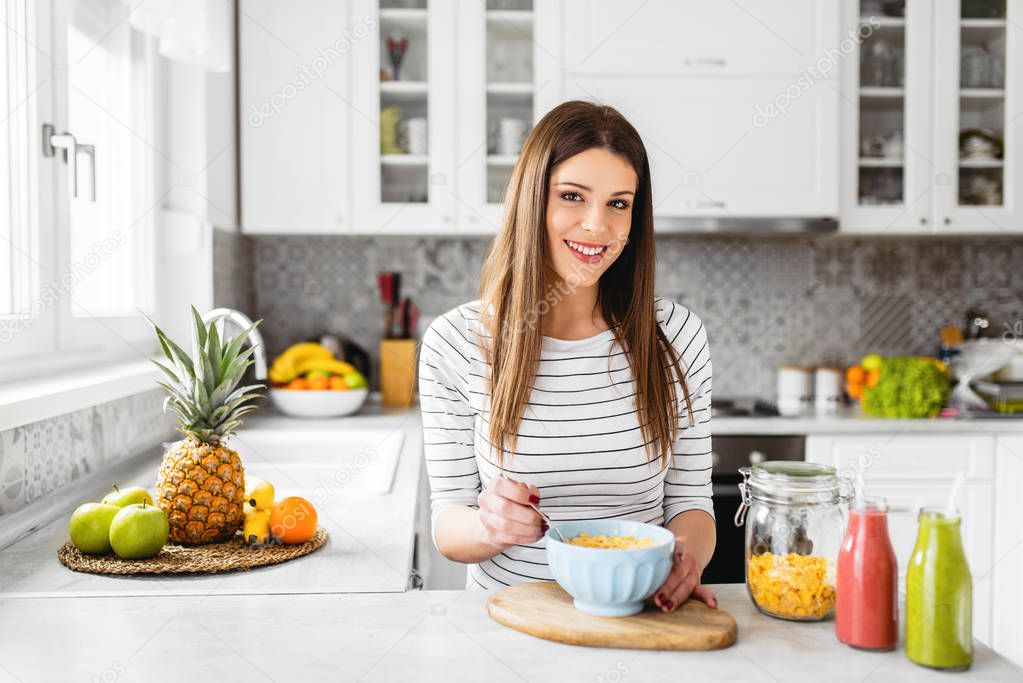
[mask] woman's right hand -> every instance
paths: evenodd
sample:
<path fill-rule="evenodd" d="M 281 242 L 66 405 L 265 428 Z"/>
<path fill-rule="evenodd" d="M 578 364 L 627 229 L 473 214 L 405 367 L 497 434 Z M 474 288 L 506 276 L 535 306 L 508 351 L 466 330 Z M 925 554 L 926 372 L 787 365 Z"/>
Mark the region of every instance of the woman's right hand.
<path fill-rule="evenodd" d="M 500 551 L 513 545 L 533 543 L 540 539 L 548 528 L 542 517 L 530 505 L 539 505 L 539 491 L 536 487 L 517 482 L 501 474 L 493 480 L 488 488 L 478 495 L 479 517 L 481 524 L 481 542 Z"/>

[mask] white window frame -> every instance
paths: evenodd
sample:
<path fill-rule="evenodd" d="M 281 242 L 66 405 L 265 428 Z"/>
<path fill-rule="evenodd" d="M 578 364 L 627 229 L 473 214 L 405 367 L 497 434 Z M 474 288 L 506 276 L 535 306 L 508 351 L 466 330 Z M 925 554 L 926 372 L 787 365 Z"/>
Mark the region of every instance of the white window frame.
<path fill-rule="evenodd" d="M 19 240 L 31 241 L 33 255 L 24 259 L 16 277 L 19 284 L 15 308 L 23 313 L 12 321 L 16 335 L 0 345 L 0 382 L 17 379 L 51 363 L 68 368 L 134 362 L 153 354 L 156 348 L 151 329 L 141 313 L 129 315 L 73 316 L 71 297 L 53 284 L 70 262 L 70 198 L 66 168 L 59 152 L 57 157 L 44 158 L 41 153 L 43 123 L 53 123 L 58 133 L 66 130 L 68 120 L 66 67 L 67 59 L 67 25 L 72 0 L 0 0 L 5 23 L 20 28 L 15 53 L 23 56 L 24 66 L 13 64 L 24 76 L 12 80 L 25 103 L 14 112 L 18 120 L 11 120 L 9 139 L 21 147 L 11 176 L 21 181 L 16 187 L 13 183 L 11 225 L 17 227 Z M 140 166 L 145 193 L 144 205 L 149 207 L 132 229 L 141 231 L 146 271 L 153 279 L 148 309 L 157 305 L 157 274 L 161 272 L 156 253 L 155 226 L 159 208 L 155 190 L 156 152 L 149 153 Z M 146 37 L 141 43 L 142 59 L 133 92 L 139 91 L 142 126 L 134 132 L 151 142 L 156 130 L 154 116 L 158 59 L 153 39 Z M 36 313 L 26 323 L 26 313 Z"/>
<path fill-rule="evenodd" d="M 11 102 L 6 129 L 11 154 L 8 163 L 11 210 L 6 219 L 13 230 L 10 245 L 12 251 L 11 274 L 15 314 L 0 320 L 0 360 L 56 352 L 57 309 L 41 298 L 41 280 L 45 271 L 52 270 L 55 259 L 55 244 L 53 206 L 54 175 L 46 169 L 40 154 L 41 121 L 52 117 L 51 62 L 42 45 L 50 45 L 51 19 L 48 2 L 37 3 L 24 0 L 0 0 L 0 19 L 4 21 L 5 37 L 0 43 L 6 52 L 8 71 L 6 75 L 7 99 Z"/>

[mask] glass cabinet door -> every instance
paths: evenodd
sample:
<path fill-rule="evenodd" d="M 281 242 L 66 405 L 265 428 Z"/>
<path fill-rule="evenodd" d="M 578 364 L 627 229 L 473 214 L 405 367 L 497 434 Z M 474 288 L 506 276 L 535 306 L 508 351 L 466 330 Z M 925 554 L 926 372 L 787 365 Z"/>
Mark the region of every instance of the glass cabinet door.
<path fill-rule="evenodd" d="M 523 143 L 533 124 L 535 113 L 535 76 L 534 53 L 538 48 L 535 40 L 533 0 L 458 0 L 459 43 L 458 76 L 458 183 L 457 198 L 460 208 L 459 231 L 468 234 L 494 234 L 500 230 L 505 216 L 504 194 Z"/>
<path fill-rule="evenodd" d="M 356 217 L 355 232 L 364 233 L 428 234 L 450 232 L 456 224 L 456 213 L 449 185 L 453 170 L 453 144 L 455 133 L 455 15 L 452 3 L 433 0 L 357 0 L 353 4 L 353 19 L 357 22 L 376 21 L 375 30 L 352 32 L 354 48 L 351 62 L 353 93 L 352 109 L 353 201 Z"/>
<path fill-rule="evenodd" d="M 954 188 L 957 206 L 1004 206 L 1004 143 L 1006 127 L 1005 88 L 1006 68 L 1016 68 L 1015 64 L 1006 64 L 1006 0 L 964 0 L 960 5 L 959 86 L 958 111 L 958 178 Z"/>
<path fill-rule="evenodd" d="M 932 180 L 930 89 L 931 10 L 928 0 L 860 0 L 846 5 L 856 16 L 845 16 L 843 38 L 856 44 L 849 56 L 843 110 L 844 149 L 842 229 L 854 231 L 917 233 L 932 230 L 930 189 Z"/>
<path fill-rule="evenodd" d="M 905 143 L 906 95 L 905 71 L 906 27 L 905 3 L 883 3 L 878 0 L 862 0 L 860 4 L 860 35 L 868 34 L 860 45 L 859 76 L 859 157 L 857 201 L 861 205 L 901 205 L 905 203 Z"/>
<path fill-rule="evenodd" d="M 533 23 L 532 0 L 486 0 L 486 123 L 487 139 L 486 202 L 490 204 L 502 204 L 504 192 L 525 137 L 531 127 L 533 119 Z"/>
<path fill-rule="evenodd" d="M 1023 149 L 1022 87 L 1020 45 L 1023 4 L 1020 0 L 961 0 L 935 4 L 935 73 L 941 75 L 936 81 L 935 115 L 938 119 L 935 131 L 935 147 L 939 165 L 936 210 L 937 230 L 949 233 L 1018 233 L 1022 230 L 1021 191 L 1017 168 Z"/>
<path fill-rule="evenodd" d="M 427 0 L 380 0 L 379 29 L 380 201 L 387 203 L 428 203 L 430 189 L 428 178 L 428 104 L 430 99 L 428 73 L 428 15 Z"/>

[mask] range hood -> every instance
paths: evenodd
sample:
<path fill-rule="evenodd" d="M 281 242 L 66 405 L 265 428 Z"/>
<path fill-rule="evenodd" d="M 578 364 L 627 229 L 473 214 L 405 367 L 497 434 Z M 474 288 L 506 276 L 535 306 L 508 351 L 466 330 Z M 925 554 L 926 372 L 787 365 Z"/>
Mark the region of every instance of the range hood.
<path fill-rule="evenodd" d="M 675 217 L 654 215 L 654 234 L 693 235 L 743 235 L 747 236 L 766 235 L 785 235 L 804 234 L 811 235 L 835 233 L 840 225 L 836 219 L 828 217 L 800 217 L 778 218 L 774 217 L 754 218 L 726 217 Z"/>

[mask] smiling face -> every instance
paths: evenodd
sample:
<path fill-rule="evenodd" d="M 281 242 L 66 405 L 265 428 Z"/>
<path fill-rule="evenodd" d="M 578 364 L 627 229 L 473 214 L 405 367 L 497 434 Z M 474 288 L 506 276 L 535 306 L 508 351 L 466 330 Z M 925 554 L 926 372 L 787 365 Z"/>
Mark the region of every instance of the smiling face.
<path fill-rule="evenodd" d="M 590 148 L 563 161 L 552 169 L 546 212 L 546 228 L 552 268 L 560 279 L 581 287 L 593 286 L 620 255 L 631 228 L 633 205 L 638 183 L 637 173 L 624 158 L 602 148 Z"/>

